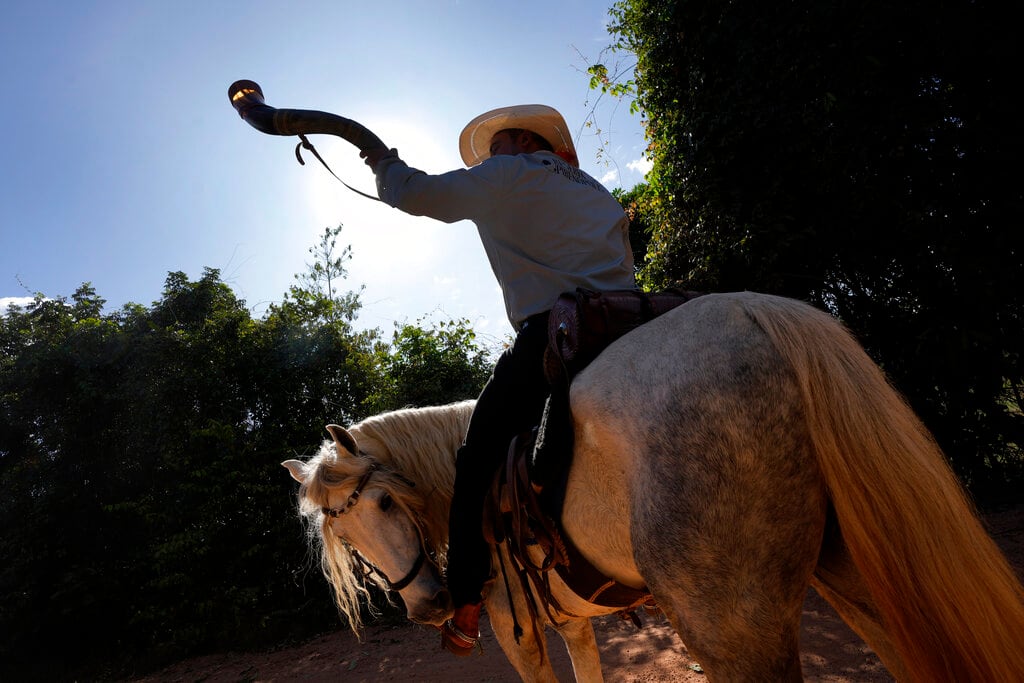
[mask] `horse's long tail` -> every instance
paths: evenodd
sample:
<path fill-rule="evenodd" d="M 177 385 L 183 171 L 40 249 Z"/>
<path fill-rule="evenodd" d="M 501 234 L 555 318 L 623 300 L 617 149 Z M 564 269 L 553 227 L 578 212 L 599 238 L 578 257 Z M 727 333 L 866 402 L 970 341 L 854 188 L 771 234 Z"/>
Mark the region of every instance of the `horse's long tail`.
<path fill-rule="evenodd" d="M 884 627 L 909 676 L 916 681 L 1024 681 L 1024 589 L 1001 552 L 987 534 L 932 436 L 852 336 L 828 315 L 797 302 L 768 296 L 745 299 L 746 312 L 763 328 L 798 376 L 822 473 L 849 553 L 874 601 Z"/>

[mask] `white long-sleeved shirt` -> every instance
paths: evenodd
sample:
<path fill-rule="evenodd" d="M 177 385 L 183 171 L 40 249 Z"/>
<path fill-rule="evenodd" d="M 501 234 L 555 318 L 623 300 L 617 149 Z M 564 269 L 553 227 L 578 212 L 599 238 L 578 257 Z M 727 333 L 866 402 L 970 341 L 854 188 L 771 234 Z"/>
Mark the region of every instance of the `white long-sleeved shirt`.
<path fill-rule="evenodd" d="M 434 176 L 410 167 L 396 156 L 384 157 L 376 167 L 378 195 L 385 202 L 409 214 L 427 216 L 449 223 L 468 218 L 475 223 L 493 271 L 502 290 L 508 319 L 516 330 L 527 317 L 548 310 L 560 294 L 581 287 L 598 290 L 635 288 L 632 253 L 628 236 L 628 219 L 618 202 L 597 180 L 550 152 L 495 156 L 476 166 Z"/>

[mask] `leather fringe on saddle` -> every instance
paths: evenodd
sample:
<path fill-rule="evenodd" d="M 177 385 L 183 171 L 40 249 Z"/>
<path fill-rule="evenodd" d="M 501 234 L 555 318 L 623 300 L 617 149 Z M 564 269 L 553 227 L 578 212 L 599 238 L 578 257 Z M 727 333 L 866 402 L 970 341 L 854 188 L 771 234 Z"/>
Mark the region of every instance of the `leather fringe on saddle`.
<path fill-rule="evenodd" d="M 552 391 L 539 430 L 519 436 L 510 446 L 505 467 L 496 475 L 485 511 L 484 526 L 488 541 L 499 546 L 500 569 L 512 607 L 516 641 L 522 634 L 511 596 L 509 569 L 521 585 L 536 636 L 543 643 L 538 624 L 538 598 L 550 622 L 559 624 L 559 615 L 574 617 L 551 594 L 549 573 L 552 569 L 575 594 L 592 604 L 619 609 L 619 615 L 641 625 L 635 611 L 641 606 L 655 608 L 652 595 L 645 589 L 633 589 L 602 575 L 562 533 L 560 518 L 573 444 L 573 429 L 569 400 L 569 386 L 573 377 L 615 339 L 667 311 L 700 295 L 695 293 L 676 291 L 648 294 L 633 290 L 601 292 L 579 289 L 574 293 L 562 294 L 549 317 L 549 345 L 545 357 L 545 368 Z M 539 498 L 531 483 L 540 482 L 544 490 Z M 530 549 L 539 549 L 540 561 L 531 558 Z"/>

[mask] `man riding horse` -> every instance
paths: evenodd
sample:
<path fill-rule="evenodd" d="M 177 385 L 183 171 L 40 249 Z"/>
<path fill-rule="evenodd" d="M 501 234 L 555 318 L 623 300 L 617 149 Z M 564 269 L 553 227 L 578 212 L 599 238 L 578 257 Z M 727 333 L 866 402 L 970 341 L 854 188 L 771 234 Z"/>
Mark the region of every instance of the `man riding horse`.
<path fill-rule="evenodd" d="M 482 531 L 484 498 L 494 475 L 504 461 L 511 438 L 539 424 L 549 390 L 543 367 L 549 311 L 560 294 L 581 287 L 597 291 L 635 288 L 633 261 L 626 215 L 616 199 L 599 182 L 580 169 L 571 136 L 560 113 L 544 105 L 521 105 L 492 110 L 473 119 L 460 134 L 459 148 L 466 167 L 435 176 L 408 166 L 393 149 L 367 149 L 361 154 L 375 174 L 380 200 L 409 214 L 427 216 L 449 223 L 465 219 L 473 220 L 503 294 L 507 315 L 516 333 L 515 341 L 499 358 L 478 400 L 457 460 L 454 496 L 451 504 L 447 580 L 455 611 L 442 630 L 442 646 L 458 655 L 469 655 L 477 644 L 483 587 L 491 573 L 489 548 Z"/>

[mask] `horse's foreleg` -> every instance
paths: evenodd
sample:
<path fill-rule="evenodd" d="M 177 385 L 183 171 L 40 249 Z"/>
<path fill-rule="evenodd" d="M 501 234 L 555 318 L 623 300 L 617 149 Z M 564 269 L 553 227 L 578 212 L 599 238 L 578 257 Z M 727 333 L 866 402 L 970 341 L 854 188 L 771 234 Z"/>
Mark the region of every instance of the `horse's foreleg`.
<path fill-rule="evenodd" d="M 558 682 L 546 650 L 546 642 L 535 637 L 545 638 L 543 623 L 534 626 L 517 578 L 510 574 L 509 581 L 515 612 L 514 616 L 509 601 L 509 594 L 499 570 L 499 575 L 490 588 L 485 599 L 485 607 L 497 640 L 508 660 L 524 682 Z M 517 642 L 514 633 L 517 622 L 522 629 L 522 633 Z M 499 552 L 492 554 L 492 561 L 496 568 L 499 561 Z"/>
<path fill-rule="evenodd" d="M 590 619 L 582 618 L 578 619 L 570 619 L 555 629 L 565 642 L 572 664 L 576 681 L 595 682 L 603 681 L 600 659 L 595 633 Z"/>

